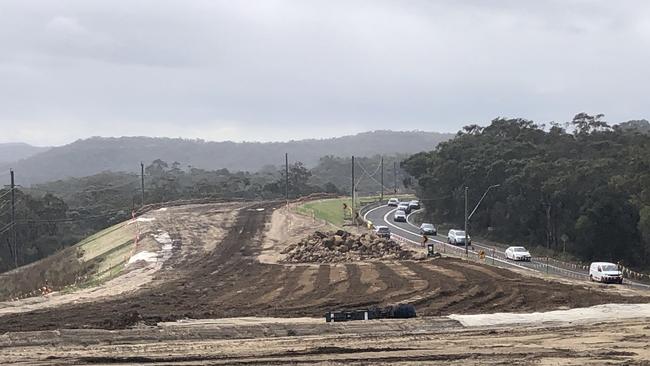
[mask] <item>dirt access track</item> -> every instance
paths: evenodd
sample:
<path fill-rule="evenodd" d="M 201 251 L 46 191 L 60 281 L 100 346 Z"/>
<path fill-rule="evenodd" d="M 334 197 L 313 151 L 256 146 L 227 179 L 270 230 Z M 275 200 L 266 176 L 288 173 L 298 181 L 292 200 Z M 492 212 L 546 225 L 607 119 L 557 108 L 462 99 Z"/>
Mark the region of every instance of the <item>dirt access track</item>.
<path fill-rule="evenodd" d="M 221 222 L 213 222 L 210 212 L 224 209 L 224 204 L 213 206 L 209 204 L 169 209 L 166 214 L 170 216 L 168 231 L 178 245 L 172 255 L 154 275 L 150 283 L 134 291 L 90 302 L 63 304 L 57 307 L 9 314 L 0 317 L 0 332 L 31 331 L 77 328 L 117 329 L 140 325 L 155 325 L 160 322 L 184 319 L 202 319 L 249 316 L 288 317 L 322 317 L 326 311 L 344 308 L 357 308 L 406 302 L 414 304 L 420 316 L 437 316 L 455 313 L 526 312 L 588 306 L 603 303 L 645 303 L 649 299 L 637 292 L 621 293 L 588 283 L 576 285 L 549 281 L 481 264 L 450 258 L 416 261 L 378 261 L 327 265 L 262 263 L 257 259 L 263 248 L 269 248 L 267 234 L 277 229 L 270 226 L 272 215 L 282 215 L 284 208 L 278 202 L 232 203 L 229 208 L 236 214 L 219 242 L 215 242 L 214 228 L 225 229 Z M 276 241 L 276 250 L 284 244 Z"/>
<path fill-rule="evenodd" d="M 503 327 L 461 327 L 458 323 L 440 318 L 419 318 L 405 321 L 389 320 L 327 324 L 306 319 L 280 321 L 272 319 L 231 319 L 163 324 L 154 329 L 143 327 L 117 331 L 95 330 L 69 330 L 0 334 L 0 364 L 7 365 L 172 365 L 440 365 L 648 365 L 650 329 L 646 319 L 630 319 L 612 323 L 608 322 L 567 324 L 534 324 Z"/>

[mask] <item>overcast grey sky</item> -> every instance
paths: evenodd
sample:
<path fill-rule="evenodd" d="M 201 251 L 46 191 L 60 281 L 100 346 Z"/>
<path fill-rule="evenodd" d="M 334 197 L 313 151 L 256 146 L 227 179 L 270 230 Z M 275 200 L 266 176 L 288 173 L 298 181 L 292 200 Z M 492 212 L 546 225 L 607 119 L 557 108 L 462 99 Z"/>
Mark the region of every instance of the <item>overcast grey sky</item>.
<path fill-rule="evenodd" d="M 567 121 L 577 112 L 604 113 L 610 122 L 650 117 L 650 1 L 556 1 L 486 0 L 464 1 L 314 1 L 114 0 L 108 1 L 2 0 L 0 10 L 0 142 L 21 141 L 41 145 L 56 145 L 91 136 L 147 135 L 222 140 L 274 141 L 315 137 L 330 137 L 377 129 L 415 130 L 453 132 L 470 123 L 485 124 L 496 116 L 529 118 L 540 122 Z"/>

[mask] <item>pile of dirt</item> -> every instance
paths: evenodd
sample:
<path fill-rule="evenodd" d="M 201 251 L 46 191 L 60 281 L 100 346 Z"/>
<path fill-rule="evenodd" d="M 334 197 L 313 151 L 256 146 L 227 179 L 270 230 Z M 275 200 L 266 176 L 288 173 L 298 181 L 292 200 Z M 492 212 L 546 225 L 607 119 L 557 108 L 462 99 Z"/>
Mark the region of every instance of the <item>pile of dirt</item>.
<path fill-rule="evenodd" d="M 297 243 L 288 246 L 281 252 L 286 255 L 284 263 L 331 263 L 348 262 L 371 259 L 414 259 L 418 255 L 412 251 L 405 250 L 398 244 L 389 239 L 379 237 L 373 234 L 363 234 L 358 236 L 343 230 L 339 230 L 335 232 L 325 232 L 317 231 Z"/>

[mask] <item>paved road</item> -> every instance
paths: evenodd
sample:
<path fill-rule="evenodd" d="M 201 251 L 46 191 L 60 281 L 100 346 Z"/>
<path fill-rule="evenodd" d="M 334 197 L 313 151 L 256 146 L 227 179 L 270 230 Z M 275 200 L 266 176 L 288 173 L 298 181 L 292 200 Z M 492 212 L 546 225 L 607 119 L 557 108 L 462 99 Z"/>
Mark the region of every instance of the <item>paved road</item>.
<path fill-rule="evenodd" d="M 506 268 L 517 268 L 523 270 L 535 271 L 573 279 L 588 280 L 588 271 L 578 266 L 573 266 L 569 264 L 563 264 L 552 260 L 548 261 L 544 258 L 533 258 L 530 262 L 514 261 L 506 260 L 503 248 L 497 248 L 477 242 L 473 242 L 473 248 L 469 249 L 468 255 L 474 258 L 478 258 L 479 252 L 484 251 L 486 263 Z M 363 218 L 370 221 L 375 225 L 384 225 L 389 227 L 394 238 L 398 241 L 417 246 L 422 242 L 422 237 L 419 233 L 419 227 L 411 222 L 413 211 L 407 218 L 407 222 L 394 222 L 393 217 L 395 207 L 384 205 L 369 210 Z M 434 243 L 435 250 L 439 252 L 461 256 L 465 256 L 465 250 L 463 246 L 458 246 L 446 243 L 447 237 L 439 233 L 436 237 L 429 236 L 429 241 Z M 650 288 L 650 286 L 630 281 L 626 279 L 626 283 L 635 287 Z M 566 268 L 570 266 L 575 268 Z"/>

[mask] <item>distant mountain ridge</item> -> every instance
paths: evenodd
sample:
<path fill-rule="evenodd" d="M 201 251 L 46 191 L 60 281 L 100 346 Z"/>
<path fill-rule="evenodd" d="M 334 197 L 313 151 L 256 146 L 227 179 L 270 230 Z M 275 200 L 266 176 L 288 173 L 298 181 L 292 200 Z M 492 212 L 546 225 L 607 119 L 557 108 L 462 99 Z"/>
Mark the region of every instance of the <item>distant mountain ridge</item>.
<path fill-rule="evenodd" d="M 161 159 L 170 162 L 178 161 L 184 167 L 190 166 L 207 169 L 221 169 L 255 171 L 269 165 L 278 166 L 284 164 L 284 154 L 288 152 L 290 162 L 300 161 L 309 167 L 316 165 L 321 157 L 329 155 L 344 157 L 353 155 L 360 156 L 373 156 L 378 154 L 413 153 L 432 150 L 439 143 L 453 138 L 454 134 L 417 131 L 391 131 L 381 130 L 334 138 L 262 143 L 256 142 L 212 142 L 175 138 L 125 137 L 113 138 L 95 137 L 76 141 L 70 144 L 53 148 L 10 164 L 16 170 L 17 182 L 24 185 L 44 182 L 71 177 L 83 177 L 106 171 L 139 172 L 139 165 L 141 161 L 147 164 L 156 159 Z M 0 165 L 0 169 L 8 168 L 8 164 Z"/>
<path fill-rule="evenodd" d="M 19 160 L 27 158 L 50 149 L 50 147 L 42 147 L 34 146 L 24 143 L 0 143 L 0 165 L 15 162 Z"/>

